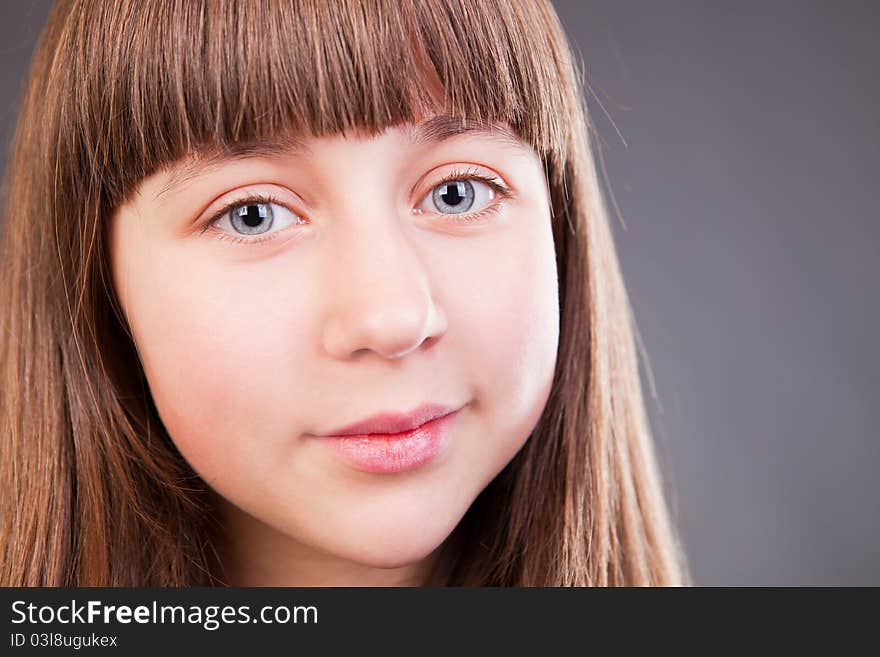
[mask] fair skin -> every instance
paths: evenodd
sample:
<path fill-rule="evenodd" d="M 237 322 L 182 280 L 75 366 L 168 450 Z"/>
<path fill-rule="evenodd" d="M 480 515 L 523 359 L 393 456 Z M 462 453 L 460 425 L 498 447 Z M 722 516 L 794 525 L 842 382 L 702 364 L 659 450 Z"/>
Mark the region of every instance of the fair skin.
<path fill-rule="evenodd" d="M 522 447 L 538 421 L 550 393 L 559 339 L 558 284 L 547 187 L 540 159 L 530 147 L 481 132 L 462 134 L 438 142 L 414 141 L 407 127 L 394 127 L 375 137 L 349 135 L 304 139 L 307 150 L 284 150 L 192 164 L 185 179 L 179 177 L 183 162 L 148 177 L 110 222 L 110 255 L 114 286 L 132 331 L 157 410 L 179 451 L 215 493 L 226 538 L 217 546 L 229 585 L 419 585 L 471 503 Z M 459 408 L 445 450 L 429 462 L 401 473 L 365 472 L 342 460 L 315 435 L 384 411 L 406 412 L 428 401 Z M 227 203 L 244 201 L 251 194 L 273 196 L 271 228 L 244 235 L 229 214 L 202 233 L 207 221 Z M 435 191 L 446 174 L 464 172 L 472 193 L 469 210 L 459 215 L 453 202 L 438 207 Z M 256 201 L 243 204 L 257 231 L 263 230 Z M 506 199 L 472 174 L 484 175 L 512 192 Z M 499 211 L 461 222 L 496 204 Z M 239 244 L 225 238 L 267 240 Z"/>

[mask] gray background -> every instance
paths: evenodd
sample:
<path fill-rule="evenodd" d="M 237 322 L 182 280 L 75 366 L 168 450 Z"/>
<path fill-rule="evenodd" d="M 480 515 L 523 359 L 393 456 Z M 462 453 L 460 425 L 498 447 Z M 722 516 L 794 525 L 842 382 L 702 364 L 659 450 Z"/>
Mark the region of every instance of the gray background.
<path fill-rule="evenodd" d="M 878 280 L 880 276 L 880 217 L 876 199 L 880 138 L 878 66 L 880 59 L 880 2 L 731 2 L 603 0 L 554 2 L 592 82 L 589 100 L 607 171 L 607 184 L 621 210 L 615 224 L 621 260 L 656 382 L 658 400 L 650 405 L 662 463 L 675 490 L 673 500 L 696 582 L 705 585 L 880 585 L 880 495 L 878 491 L 880 375 Z M 49 1 L 0 3 L 0 143 L 5 164 L 19 86 Z"/>

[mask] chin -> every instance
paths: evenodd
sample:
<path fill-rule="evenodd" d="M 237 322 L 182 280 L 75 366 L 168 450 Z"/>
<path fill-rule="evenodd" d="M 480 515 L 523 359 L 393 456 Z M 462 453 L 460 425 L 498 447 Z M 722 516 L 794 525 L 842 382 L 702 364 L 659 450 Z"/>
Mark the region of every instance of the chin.
<path fill-rule="evenodd" d="M 440 526 L 428 527 L 424 525 L 410 525 L 393 531 L 379 525 L 367 531 L 348 530 L 344 545 L 332 546 L 336 549 L 328 547 L 339 556 L 369 567 L 380 568 L 400 568 L 423 560 L 428 557 L 443 544 L 456 526 Z"/>

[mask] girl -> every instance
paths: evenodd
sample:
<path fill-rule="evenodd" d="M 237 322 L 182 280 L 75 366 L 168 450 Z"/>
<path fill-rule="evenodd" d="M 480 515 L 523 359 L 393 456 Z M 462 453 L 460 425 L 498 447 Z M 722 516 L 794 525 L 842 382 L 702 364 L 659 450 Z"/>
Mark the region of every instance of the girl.
<path fill-rule="evenodd" d="M 38 45 L 7 171 L 0 285 L 1 585 L 66 586 L 319 585 L 672 585 L 687 582 L 685 564 L 662 494 L 640 390 L 632 321 L 589 148 L 581 83 L 562 29 L 549 2 L 439 0 L 151 1 L 66 0 L 56 6 Z"/>

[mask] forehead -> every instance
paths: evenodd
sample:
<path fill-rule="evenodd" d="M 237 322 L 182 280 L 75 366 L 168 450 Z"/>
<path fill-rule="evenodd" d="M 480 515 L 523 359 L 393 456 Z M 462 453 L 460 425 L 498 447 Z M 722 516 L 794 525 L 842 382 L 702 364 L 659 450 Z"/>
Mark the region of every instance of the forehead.
<path fill-rule="evenodd" d="M 306 157 L 312 154 L 307 139 L 291 135 L 281 135 L 272 139 L 255 140 L 227 145 L 206 147 L 190 154 L 183 162 L 169 169 L 168 179 L 157 194 L 164 195 L 179 187 L 196 176 L 230 161 L 254 157 L 273 157 L 294 155 Z M 492 140 L 513 148 L 531 148 L 508 125 L 501 123 L 490 123 L 444 115 L 436 115 L 416 123 L 409 123 L 399 126 L 404 138 L 414 147 L 438 144 L 458 136 L 470 135 Z"/>

